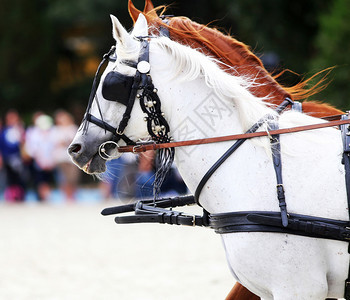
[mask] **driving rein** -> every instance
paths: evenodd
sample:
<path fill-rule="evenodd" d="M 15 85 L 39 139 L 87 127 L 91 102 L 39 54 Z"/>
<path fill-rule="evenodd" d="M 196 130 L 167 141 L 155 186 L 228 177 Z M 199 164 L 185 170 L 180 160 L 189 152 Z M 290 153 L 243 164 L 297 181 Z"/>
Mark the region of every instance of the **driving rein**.
<path fill-rule="evenodd" d="M 96 96 L 98 74 L 102 65 L 106 61 L 116 61 L 115 46 L 106 54 L 97 70 L 89 100 L 89 104 L 84 118 L 86 131 L 89 122 L 93 123 L 98 126 L 113 134 L 113 140 L 105 143 L 100 151 L 102 157 L 107 150 L 104 146 L 116 145 L 119 152 L 130 152 L 137 153 L 152 150 L 170 150 L 174 157 L 174 148 L 192 145 L 199 145 L 227 141 L 235 141 L 231 147 L 221 156 L 202 178 L 196 190 L 194 195 L 166 198 L 141 200 L 137 203 L 107 208 L 102 211 L 102 215 L 107 215 L 134 212 L 134 215 L 119 216 L 115 218 L 116 223 L 122 224 L 131 223 L 156 223 L 195 226 L 206 226 L 214 229 L 216 233 L 222 234 L 238 232 L 273 232 L 336 240 L 350 242 L 350 222 L 291 213 L 287 211 L 282 174 L 282 163 L 279 138 L 281 134 L 339 126 L 342 134 L 344 148 L 342 164 L 344 164 L 348 203 L 350 208 L 350 120 L 348 114 L 341 116 L 341 120 L 332 121 L 316 124 L 283 129 L 279 129 L 276 116 L 266 115 L 257 122 L 244 134 L 233 135 L 187 141 L 171 142 L 169 126 L 161 110 L 161 103 L 151 79 L 149 60 L 149 37 L 138 38 L 142 45 L 139 59 L 137 64 L 129 61 L 122 62 L 137 69 L 134 77 L 126 76 L 115 71 L 108 72 L 102 85 L 102 96 L 109 101 L 115 101 L 126 106 L 122 119 L 116 128 L 105 122 L 100 109 L 101 120 L 90 114 L 92 103 Z M 271 142 L 272 158 L 277 183 L 276 188 L 278 203 L 280 208 L 280 212 L 258 211 L 232 212 L 216 214 L 210 214 L 203 208 L 203 215 L 190 215 L 186 213 L 172 210 L 172 208 L 198 203 L 201 207 L 199 200 L 202 189 L 215 171 L 249 138 L 268 136 Z M 147 142 L 135 143 L 124 134 L 136 97 L 140 100 L 141 108 L 146 115 L 145 119 L 151 140 Z M 300 104 L 287 98 L 274 110 L 279 114 L 289 106 L 300 108 Z M 350 282 L 349 277 L 345 283 L 345 298 L 350 300 Z M 116 143 L 121 139 L 125 142 L 127 146 L 120 146 Z M 265 131 L 257 131 L 263 125 L 267 125 Z M 105 154 L 105 160 L 110 157 Z"/>

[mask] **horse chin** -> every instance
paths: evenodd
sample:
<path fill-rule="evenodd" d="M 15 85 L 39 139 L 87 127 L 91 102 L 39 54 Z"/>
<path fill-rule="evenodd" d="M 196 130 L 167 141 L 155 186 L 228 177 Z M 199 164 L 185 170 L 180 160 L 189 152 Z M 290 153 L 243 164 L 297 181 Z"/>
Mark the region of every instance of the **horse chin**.
<path fill-rule="evenodd" d="M 102 173 L 106 171 L 106 161 L 100 157 L 98 153 L 96 153 L 81 169 L 86 173 L 90 175 L 98 174 Z"/>

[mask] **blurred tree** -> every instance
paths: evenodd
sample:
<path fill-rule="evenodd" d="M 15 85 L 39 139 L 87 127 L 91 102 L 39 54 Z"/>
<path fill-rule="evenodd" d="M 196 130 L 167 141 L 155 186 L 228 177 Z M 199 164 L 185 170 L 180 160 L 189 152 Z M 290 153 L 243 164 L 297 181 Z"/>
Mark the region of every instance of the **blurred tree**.
<path fill-rule="evenodd" d="M 171 1 L 154 1 L 155 4 L 159 4 L 170 3 L 170 12 L 175 12 L 175 15 L 185 15 L 201 23 L 211 23 L 211 26 L 216 26 L 223 31 L 227 31 L 239 40 L 251 46 L 253 50 L 257 55 L 262 56 L 264 63 L 268 64 L 272 69 L 287 68 L 301 74 L 305 73 L 309 71 L 308 67 L 310 58 L 314 52 L 314 39 L 319 29 L 318 16 L 329 8 L 331 1 L 308 0 L 281 1 L 279 0 L 236 0 L 232 1 L 222 0 L 213 1 L 205 0 L 194 0 L 190 2 L 176 2 L 173 5 Z M 302 78 L 292 74 L 287 74 L 280 79 L 286 84 L 294 84 Z"/>
<path fill-rule="evenodd" d="M 76 107 L 78 103 L 85 108 L 94 74 L 101 57 L 113 43 L 109 14 L 115 14 L 128 30 L 133 25 L 127 10 L 127 0 L 120 1 L 112 0 L 1 0 L 0 21 L 0 113 L 10 107 L 15 107 L 24 112 L 31 112 L 36 109 L 52 110 L 61 107 Z M 340 45 L 341 40 L 349 43 L 345 14 L 349 12 L 348 0 L 333 0 L 339 7 L 333 18 L 344 21 L 332 21 L 333 27 L 327 27 L 328 14 L 326 12 L 332 1 L 306 0 L 283 1 L 277 0 L 219 0 L 215 1 L 209 0 L 176 1 L 172 0 L 154 0 L 154 5 L 170 4 L 168 14 L 183 15 L 204 24 L 214 21 L 211 25 L 227 29 L 240 40 L 252 46 L 256 53 L 273 53 L 267 57 L 283 61 L 283 66 L 304 74 L 308 69 L 308 62 L 314 51 L 314 38 L 318 31 L 318 20 L 321 13 L 321 29 L 326 32 L 318 38 L 318 57 L 324 57 L 323 51 L 329 56 L 329 63 L 320 60 L 312 66 L 317 70 L 336 63 L 341 64 L 347 63 L 345 52 L 342 59 L 336 49 L 346 49 L 346 45 Z M 333 52 L 323 50 L 321 44 L 327 44 L 328 49 L 335 38 Z M 141 10 L 144 5 L 144 0 L 134 0 L 134 4 Z M 331 60 L 332 53 L 336 53 L 339 60 Z M 342 30 L 341 36 L 337 33 L 340 26 Z"/>
<path fill-rule="evenodd" d="M 317 70 L 333 66 L 336 66 L 332 73 L 333 79 L 327 88 L 320 95 L 323 99 L 336 105 L 343 109 L 349 109 L 350 99 L 350 58 L 349 54 L 350 44 L 350 1 L 346 0 L 334 0 L 332 5 L 328 11 L 320 16 L 320 29 L 315 41 L 316 48 L 316 52 L 311 64 L 311 69 L 315 69 Z"/>
<path fill-rule="evenodd" d="M 101 0 L 94 1 L 42 0 L 2 0 L 0 14 L 0 114 L 9 108 L 15 107 L 23 113 L 30 112 L 39 109 L 51 111 L 59 107 L 67 107 L 73 102 L 85 103 L 88 97 L 92 79 L 101 55 L 108 50 L 112 42 L 111 29 L 109 14 L 123 10 L 123 14 L 118 14 L 122 22 L 127 20 L 131 28 L 132 23 L 127 13 L 127 1 Z"/>
<path fill-rule="evenodd" d="M 318 15 L 323 12 L 328 8 L 330 1 L 308 0 L 281 1 L 279 0 L 238 0 L 227 2 L 224 0 L 218 0 L 221 4 L 227 7 L 221 11 L 227 11 L 227 17 L 233 24 L 233 29 L 232 34 L 242 41 L 252 46 L 256 53 L 273 53 L 279 57 L 281 66 L 292 70 L 298 73 L 304 73 L 308 71 L 308 62 L 313 51 L 313 37 L 318 33 Z M 225 28 L 230 28 L 226 24 Z"/>
<path fill-rule="evenodd" d="M 36 0 L 2 0 L 0 16 L 0 30 L 1 34 L 0 51 L 0 99 L 1 111 L 10 107 L 16 107 L 26 111 L 39 102 L 43 104 L 50 102 L 49 91 L 50 83 L 56 68 L 56 47 L 54 29 L 50 21 L 46 18 L 45 14 L 46 6 L 44 1 Z"/>

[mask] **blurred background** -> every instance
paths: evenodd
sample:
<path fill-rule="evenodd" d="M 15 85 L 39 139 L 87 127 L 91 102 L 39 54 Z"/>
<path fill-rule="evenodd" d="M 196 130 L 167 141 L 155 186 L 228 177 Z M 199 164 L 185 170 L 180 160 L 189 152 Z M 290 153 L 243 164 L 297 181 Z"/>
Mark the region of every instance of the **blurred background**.
<path fill-rule="evenodd" d="M 106 199 L 119 199 L 119 204 L 151 195 L 154 170 L 151 157 L 124 156 L 122 160 L 110 162 L 108 173 L 103 175 L 104 181 L 86 175 L 71 163 L 66 153 L 66 148 L 72 139 L 85 111 L 94 75 L 102 56 L 113 44 L 109 14 L 115 14 L 128 30 L 132 28 L 132 22 L 127 9 L 127 0 L 0 0 L 0 237 L 0 299 L 125 299 L 129 300 L 198 299 L 224 299 L 234 283 L 225 261 L 225 254 L 218 235 L 208 229 L 153 225 L 114 225 L 113 217 L 102 218 L 99 212 L 107 206 Z M 188 17 L 200 23 L 216 27 L 249 45 L 270 71 L 277 72 L 287 68 L 298 74 L 291 73 L 280 78 L 285 85 L 291 85 L 326 68 L 336 66 L 329 76 L 329 87 L 312 99 L 328 102 L 343 110 L 350 109 L 350 0 L 344 0 L 214 0 L 154 0 L 153 5 L 169 5 L 168 14 Z M 188 191 L 174 168 L 163 189 L 163 195 L 183 194 Z M 142 11 L 144 0 L 134 0 L 135 6 Z M 191 213 L 202 213 L 191 206 Z"/>
<path fill-rule="evenodd" d="M 67 179 L 68 174 L 72 174 L 73 168 L 63 165 L 68 162 L 58 156 L 54 162 L 45 161 L 45 157 L 59 146 L 53 142 L 45 149 L 35 147 L 41 139 L 51 140 L 46 131 L 56 129 L 56 135 L 63 137 L 59 143 L 62 152 L 82 118 L 87 102 L 94 74 L 103 54 L 114 44 L 111 34 L 110 14 L 115 14 L 128 30 L 133 26 L 127 10 L 127 0 L 1 0 L 0 21 L 0 127 L 12 126 L 18 131 L 12 130 L 10 135 L 21 144 L 17 151 L 26 165 L 21 174 L 28 173 L 27 178 L 11 178 L 18 181 L 31 179 L 25 184 L 36 193 L 29 197 L 44 199 L 53 183 L 60 187 L 66 197 L 71 198 L 79 184 L 99 185 L 81 172 Z M 184 1 L 154 0 L 153 5 L 169 5 L 168 13 L 177 16 L 186 16 L 200 23 L 216 27 L 249 45 L 262 60 L 269 70 L 277 72 L 286 68 L 297 72 L 280 77 L 284 84 L 291 85 L 328 67 L 336 67 L 330 74 L 328 88 L 312 99 L 325 101 L 345 110 L 349 108 L 350 100 L 350 55 L 350 2 L 346 0 L 297 0 L 291 1 L 269 0 L 200 0 Z M 13 190 L 11 198 L 23 198 L 23 191 Z M 142 11 L 144 4 L 144 0 L 134 0 L 134 5 Z M 4 152 L 2 161 L 12 159 Z M 111 191 L 104 190 L 105 196 L 111 195 Z M 0 190 L 4 191 L 3 178 Z M 13 166 L 18 166 L 19 161 L 14 161 Z M 39 174 L 35 173 L 35 168 L 39 169 Z M 116 165 L 115 170 L 122 167 Z"/>

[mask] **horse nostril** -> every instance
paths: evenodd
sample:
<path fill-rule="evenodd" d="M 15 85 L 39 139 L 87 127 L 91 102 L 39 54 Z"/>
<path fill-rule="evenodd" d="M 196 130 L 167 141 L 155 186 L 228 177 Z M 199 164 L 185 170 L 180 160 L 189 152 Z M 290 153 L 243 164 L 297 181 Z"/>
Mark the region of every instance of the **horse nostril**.
<path fill-rule="evenodd" d="M 72 154 L 76 154 L 81 150 L 82 146 L 79 144 L 74 144 L 70 146 L 68 150 L 69 153 Z"/>

